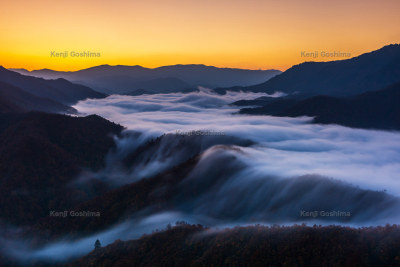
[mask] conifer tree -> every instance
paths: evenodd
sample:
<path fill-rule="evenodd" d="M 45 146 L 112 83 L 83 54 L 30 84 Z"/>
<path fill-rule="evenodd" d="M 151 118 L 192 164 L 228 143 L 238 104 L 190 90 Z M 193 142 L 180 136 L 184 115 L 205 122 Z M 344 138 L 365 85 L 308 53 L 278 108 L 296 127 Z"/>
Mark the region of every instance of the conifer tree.
<path fill-rule="evenodd" d="M 99 249 L 101 246 L 101 244 L 99 240 L 97 239 L 94 245 L 95 249 Z"/>

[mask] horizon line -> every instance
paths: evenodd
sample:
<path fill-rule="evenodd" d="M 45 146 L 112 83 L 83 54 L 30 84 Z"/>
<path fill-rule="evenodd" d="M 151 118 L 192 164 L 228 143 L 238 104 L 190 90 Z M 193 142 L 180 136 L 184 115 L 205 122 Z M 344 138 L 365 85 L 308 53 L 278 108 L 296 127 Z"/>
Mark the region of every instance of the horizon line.
<path fill-rule="evenodd" d="M 294 66 L 302 64 L 308 62 L 314 62 L 318 63 L 338 61 L 342 61 L 351 59 L 380 50 L 386 47 L 392 46 L 396 46 L 400 45 L 400 43 L 392 43 L 382 46 L 377 49 L 365 52 L 356 56 L 352 56 L 348 58 L 344 58 L 340 59 L 328 58 L 332 60 L 320 61 L 310 61 L 306 60 L 297 64 L 292 65 L 289 67 L 283 70 L 273 68 L 265 69 L 260 68 L 256 69 L 228 67 L 219 67 L 211 65 L 201 64 L 180 64 L 162 65 L 154 68 L 146 67 L 139 65 L 123 65 L 119 64 L 115 65 L 105 64 L 95 65 L 90 67 L 73 70 L 68 70 L 66 71 L 46 68 L 36 69 L 32 69 L 30 70 L 26 68 L 21 67 L 15 68 L 8 68 L 3 65 L 0 65 L 5 68 L 11 70 L 25 70 L 29 72 L 47 70 L 58 72 L 75 72 L 103 66 L 118 67 L 116 66 L 127 67 L 140 67 L 146 69 L 152 69 L 152 70 L 164 67 L 179 66 L 199 66 L 212 67 L 220 69 L 235 69 L 240 70 L 263 71 L 277 71 L 284 72 Z"/>
<path fill-rule="evenodd" d="M 5 68 L 9 70 L 25 70 L 29 72 L 46 70 L 58 72 L 75 72 L 88 69 L 105 66 L 112 67 L 139 67 L 145 69 L 150 69 L 152 70 L 165 67 L 182 66 L 197 66 L 212 67 L 220 69 L 230 69 L 257 71 L 279 71 L 283 72 L 286 70 L 273 69 L 275 68 L 267 69 L 261 69 L 263 68 L 255 69 L 244 68 L 226 67 L 218 67 L 213 65 L 199 64 L 182 64 L 162 65 L 154 68 L 141 66 L 142 65 L 123 65 L 119 64 L 115 65 L 107 64 L 101 64 L 99 65 L 95 65 L 90 67 L 74 70 L 70 70 L 66 71 L 47 68 L 35 69 L 30 70 L 26 68 L 21 67 L 17 68 L 8 68 L 3 65 L 0 65 L 0 66 Z"/>

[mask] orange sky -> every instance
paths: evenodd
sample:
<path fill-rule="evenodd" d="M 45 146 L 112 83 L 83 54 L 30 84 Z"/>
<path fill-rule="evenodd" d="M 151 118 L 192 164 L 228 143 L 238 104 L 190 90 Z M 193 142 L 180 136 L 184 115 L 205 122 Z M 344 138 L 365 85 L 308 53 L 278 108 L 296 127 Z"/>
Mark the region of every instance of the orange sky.
<path fill-rule="evenodd" d="M 377 49 L 385 45 L 400 42 L 400 0 L 354 0 L 350 1 L 306 0 L 240 0 L 162 0 L 88 0 L 82 1 L 14 0 L 2 2 L 0 14 L 0 64 L 8 68 L 75 70 L 103 64 L 118 65 L 141 65 L 145 67 L 153 67 L 176 64 L 196 64 L 255 69 L 277 69 L 284 70 L 295 64 L 306 61 L 315 61 L 328 60 L 320 57 L 316 59 L 301 57 L 301 51 L 335 51 L 348 52 L 354 56 Z M 99 52 L 101 56 L 97 58 L 50 58 L 51 51 L 86 51 Z"/>

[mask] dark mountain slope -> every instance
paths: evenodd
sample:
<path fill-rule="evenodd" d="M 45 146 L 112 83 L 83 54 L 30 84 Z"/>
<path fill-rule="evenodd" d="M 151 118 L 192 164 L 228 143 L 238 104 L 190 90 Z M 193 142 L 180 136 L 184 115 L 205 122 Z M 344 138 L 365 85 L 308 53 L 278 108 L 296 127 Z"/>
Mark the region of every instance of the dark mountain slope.
<path fill-rule="evenodd" d="M 391 130 L 400 130 L 400 82 L 398 82 L 381 90 L 366 93 L 350 98 L 338 98 L 326 96 L 319 96 L 304 100 L 287 109 L 280 112 L 275 115 L 280 116 L 296 117 L 305 115 L 308 116 L 315 116 L 314 122 L 317 123 L 329 124 L 333 123 L 351 127 L 362 128 L 371 128 Z"/>
<path fill-rule="evenodd" d="M 5 98 L 2 97 L 0 91 L 0 113 L 17 112 L 23 112 L 26 111 L 22 108 L 16 105 Z"/>
<path fill-rule="evenodd" d="M 63 210 L 91 198 L 95 195 L 105 192 L 106 186 L 96 181 L 90 181 L 85 186 L 69 185 L 72 180 L 77 179 L 80 172 L 85 169 L 98 170 L 104 166 L 105 156 L 115 144 L 109 134 L 119 134 L 123 128 L 95 115 L 80 118 L 61 115 L 33 112 L 16 115 L 8 114 L 4 121 L 0 135 L 0 217 L 2 221 L 18 225 L 30 224 L 35 222 L 40 218 L 48 215 L 50 210 L 58 209 Z"/>
<path fill-rule="evenodd" d="M 108 95 L 95 91 L 88 87 L 83 85 L 77 84 L 72 83 L 65 79 L 59 78 L 60 79 L 50 80 L 46 80 L 46 84 L 47 84 L 67 94 L 69 98 L 71 98 L 73 102 L 72 101 L 73 104 L 80 100 L 83 100 L 89 98 L 103 98 L 107 96 Z"/>
<path fill-rule="evenodd" d="M 239 90 L 257 92 L 263 92 L 271 94 L 278 91 L 288 93 L 301 92 L 299 93 L 312 92 L 323 95 L 342 96 L 348 96 L 374 90 L 383 88 L 398 81 L 400 76 L 400 44 L 392 44 L 372 52 L 363 54 L 357 57 L 349 59 L 326 62 L 306 62 L 292 67 L 283 73 L 274 77 L 267 81 L 257 85 L 245 87 L 220 88 L 215 90 L 221 94 L 228 90 L 238 91 Z"/>
<path fill-rule="evenodd" d="M 60 113 L 76 113 L 75 109 L 68 106 L 62 104 L 51 99 L 42 97 L 38 97 L 27 92 L 19 88 L 4 82 L 0 82 L 0 97 L 5 100 L 6 100 L 15 107 L 8 110 L 9 111 L 28 111 L 33 110 L 38 111 Z M 5 104 L 1 105 L 0 109 L 3 109 L 10 104 Z"/>
<path fill-rule="evenodd" d="M 128 267 L 133 266 L 160 266 L 178 266 L 182 267 L 189 266 L 398 266 L 400 262 L 400 229 L 397 225 L 383 227 L 355 228 L 336 226 L 318 226 L 310 227 L 298 225 L 287 227 L 277 225 L 272 227 L 258 225 L 220 230 L 212 230 L 199 225 L 191 225 L 180 221 L 177 226 L 149 235 L 144 235 L 140 239 L 128 241 L 117 240 L 108 246 L 95 250 L 75 262 L 64 265 L 71 267 L 104 266 Z"/>
<path fill-rule="evenodd" d="M 173 206 L 170 200 L 179 193 L 179 188 L 175 186 L 190 172 L 199 159 L 198 157 L 194 157 L 186 162 L 161 174 L 155 176 L 150 179 L 143 179 L 135 183 L 118 188 L 90 200 L 82 203 L 71 209 L 78 212 L 83 211 L 91 211 L 100 212 L 101 217 L 67 217 L 61 221 L 57 218 L 48 216 L 42 219 L 33 227 L 31 232 L 41 238 L 36 240 L 37 244 L 42 246 L 43 242 L 53 241 L 62 236 L 67 235 L 71 240 L 83 237 L 105 229 L 114 224 L 129 218 L 134 214 L 147 208 L 152 207 L 146 212 L 154 212 L 171 209 Z M 154 194 L 158 189 L 169 189 L 167 190 L 161 190 L 162 194 Z"/>
<path fill-rule="evenodd" d="M 64 79 L 51 80 L 47 80 L 30 76 L 26 76 L 13 71 L 8 70 L 1 66 L 0 67 L 0 81 L 8 83 L 22 89 L 27 92 L 36 96 L 45 98 L 49 98 L 58 102 L 69 105 L 74 104 L 80 100 L 83 100 L 87 98 L 103 98 L 107 96 L 107 95 L 94 91 L 86 86 L 74 84 Z"/>

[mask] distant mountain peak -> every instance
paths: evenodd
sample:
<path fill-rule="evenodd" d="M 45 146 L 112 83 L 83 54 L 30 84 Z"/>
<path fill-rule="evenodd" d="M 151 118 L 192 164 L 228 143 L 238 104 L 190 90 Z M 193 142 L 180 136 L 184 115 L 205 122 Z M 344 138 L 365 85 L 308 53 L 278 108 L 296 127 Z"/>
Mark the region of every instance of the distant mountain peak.
<path fill-rule="evenodd" d="M 29 70 L 22 68 L 9 68 L 9 70 L 22 71 L 30 72 L 29 71 Z"/>
<path fill-rule="evenodd" d="M 320 62 L 309 61 L 293 66 L 281 74 L 276 76 L 265 82 L 257 85 L 238 88 L 218 88 L 217 91 L 222 93 L 228 90 L 239 90 L 257 92 L 262 92 L 270 94 L 277 92 L 292 93 L 296 92 L 305 93 L 310 93 L 310 92 L 335 96 L 346 96 L 358 94 L 368 91 L 378 90 L 398 81 L 400 70 L 400 44 L 393 44 L 381 48 L 352 58 Z"/>
<path fill-rule="evenodd" d="M 264 82 L 282 72 L 277 70 L 253 70 L 226 68 L 222 68 L 200 64 L 189 64 L 187 65 L 179 64 L 154 68 L 147 68 L 137 65 L 133 66 L 121 65 L 109 66 L 111 65 L 101 65 L 70 72 L 47 70 L 35 70 L 28 74 L 21 71 L 16 71 L 23 74 L 46 79 L 54 79 L 63 78 L 73 83 L 77 83 L 94 88 L 99 91 L 104 93 L 111 92 L 122 93 L 131 92 L 137 89 L 145 89 L 153 92 L 164 93 L 186 89 L 193 89 L 200 86 L 212 88 L 237 85 L 242 86 L 258 84 Z M 157 84 L 162 79 L 169 84 Z M 144 82 L 148 86 L 141 86 Z M 152 88 L 156 86 L 160 88 Z"/>

